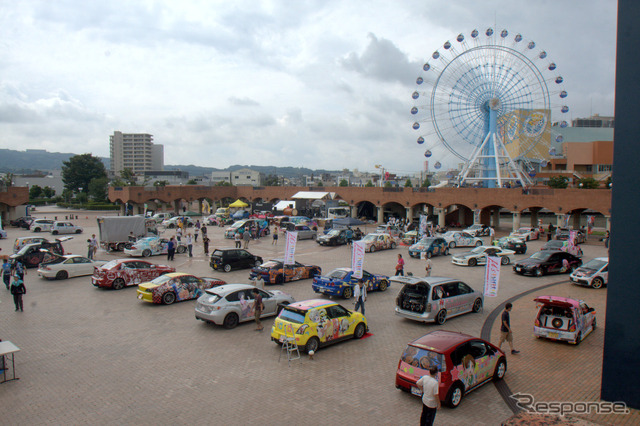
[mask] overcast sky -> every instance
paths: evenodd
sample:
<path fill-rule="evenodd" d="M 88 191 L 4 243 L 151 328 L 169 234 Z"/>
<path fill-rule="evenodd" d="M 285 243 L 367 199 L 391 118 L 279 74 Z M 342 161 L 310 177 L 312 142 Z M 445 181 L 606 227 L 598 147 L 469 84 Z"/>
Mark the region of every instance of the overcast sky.
<path fill-rule="evenodd" d="M 170 1 L 0 0 L 0 147 L 21 150 L 29 148 L 109 157 L 109 135 L 118 130 L 127 133 L 149 133 L 164 147 L 165 164 L 190 164 L 221 168 L 234 164 L 297 166 L 313 168 L 373 170 L 376 163 L 393 172 L 417 172 L 422 168 L 424 147 L 417 145 L 410 112 L 415 81 L 429 55 L 458 34 L 494 27 L 520 33 L 538 44 L 558 66 L 558 73 L 564 77 L 573 119 L 593 114 L 613 115 L 617 2 L 612 0 L 408 1 L 334 1 L 180 0 Z"/>

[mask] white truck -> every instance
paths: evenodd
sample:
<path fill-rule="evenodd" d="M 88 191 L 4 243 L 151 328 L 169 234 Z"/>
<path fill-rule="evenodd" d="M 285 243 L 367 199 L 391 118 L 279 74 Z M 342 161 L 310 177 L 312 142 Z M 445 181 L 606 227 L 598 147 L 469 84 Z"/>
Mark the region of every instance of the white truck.
<path fill-rule="evenodd" d="M 129 248 L 139 238 L 150 236 L 157 236 L 158 234 L 155 220 L 139 216 L 118 216 L 116 217 L 106 216 L 97 218 L 99 230 L 99 243 L 101 247 L 107 251 L 122 251 L 126 248 Z"/>

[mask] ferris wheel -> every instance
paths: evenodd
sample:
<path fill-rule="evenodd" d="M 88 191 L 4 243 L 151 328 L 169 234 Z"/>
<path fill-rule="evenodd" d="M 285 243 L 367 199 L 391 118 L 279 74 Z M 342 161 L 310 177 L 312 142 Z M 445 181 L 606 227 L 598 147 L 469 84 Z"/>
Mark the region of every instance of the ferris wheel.
<path fill-rule="evenodd" d="M 453 43 L 448 41 L 432 54 L 416 81 L 418 88 L 412 94 L 414 104 L 410 111 L 415 121 L 411 127 L 419 132 L 418 144 L 427 144 L 426 158 L 436 155 L 435 169 L 439 169 L 449 152 L 464 164 L 456 180 L 458 185 L 472 183 L 487 187 L 500 187 L 516 183 L 526 186 L 531 185 L 531 179 L 556 153 L 550 141 L 562 142 L 562 135 L 556 135 L 554 129 L 568 127 L 567 121 L 561 117 L 555 125 L 551 120 L 552 113 L 566 116 L 570 108 L 563 103 L 568 94 L 562 87 L 563 77 L 557 74 L 556 64 L 548 59 L 546 51 L 538 49 L 534 41 L 524 39 L 521 34 L 510 35 L 506 29 L 496 34 L 490 27 L 483 34 L 474 29 L 469 35 L 459 34 Z"/>

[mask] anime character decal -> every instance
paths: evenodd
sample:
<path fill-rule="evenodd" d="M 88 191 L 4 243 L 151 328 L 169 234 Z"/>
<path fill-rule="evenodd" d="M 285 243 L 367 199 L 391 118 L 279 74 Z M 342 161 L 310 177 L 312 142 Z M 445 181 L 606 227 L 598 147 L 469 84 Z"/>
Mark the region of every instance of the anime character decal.
<path fill-rule="evenodd" d="M 244 292 L 242 292 L 239 297 L 239 301 L 241 308 L 241 318 L 244 319 L 253 317 L 255 314 L 255 301 L 252 299 L 245 296 Z"/>
<path fill-rule="evenodd" d="M 462 381 L 465 387 L 465 391 L 487 380 L 493 374 L 493 368 L 496 364 L 498 357 L 496 354 L 492 355 L 488 355 L 478 358 L 474 358 L 472 355 L 468 354 L 463 357 L 461 364 L 454 366 L 450 372 L 453 380 L 458 380 Z"/>
<path fill-rule="evenodd" d="M 309 320 L 317 324 L 317 330 L 318 338 L 323 342 L 337 339 L 345 335 L 350 328 L 352 324 L 347 318 L 329 318 L 324 308 L 314 309 L 309 311 Z"/>

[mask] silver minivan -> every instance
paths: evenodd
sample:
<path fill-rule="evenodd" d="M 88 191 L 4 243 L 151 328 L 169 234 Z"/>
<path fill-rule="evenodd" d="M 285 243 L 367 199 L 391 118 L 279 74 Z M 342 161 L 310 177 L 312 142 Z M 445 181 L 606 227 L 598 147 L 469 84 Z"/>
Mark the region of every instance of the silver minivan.
<path fill-rule="evenodd" d="M 390 278 L 390 282 L 395 282 L 403 286 L 396 299 L 395 314 L 413 320 L 424 322 L 434 322 L 438 324 L 443 324 L 449 318 L 471 312 L 477 313 L 481 311 L 483 306 L 483 294 L 474 290 L 469 285 L 455 278 L 439 277 L 411 277 L 395 276 Z"/>

